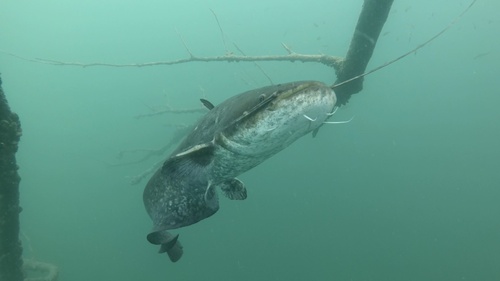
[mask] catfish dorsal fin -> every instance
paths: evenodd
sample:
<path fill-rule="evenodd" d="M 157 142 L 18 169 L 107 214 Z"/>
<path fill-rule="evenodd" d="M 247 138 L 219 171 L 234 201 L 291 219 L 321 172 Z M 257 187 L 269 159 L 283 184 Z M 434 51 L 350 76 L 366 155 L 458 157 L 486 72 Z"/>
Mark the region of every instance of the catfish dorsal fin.
<path fill-rule="evenodd" d="M 215 106 L 209 101 L 205 99 L 201 98 L 200 100 L 205 107 L 210 110 L 212 110 Z"/>
<path fill-rule="evenodd" d="M 176 158 L 182 157 L 187 155 L 202 151 L 208 148 L 213 148 L 213 142 L 207 142 L 209 143 L 204 143 L 196 145 L 184 151 L 179 153 L 174 156 Z"/>
<path fill-rule="evenodd" d="M 213 159 L 213 155 L 215 148 L 212 141 L 207 143 L 198 144 L 171 157 L 163 164 L 163 170 L 170 165 L 178 166 L 182 166 L 181 162 L 182 163 L 186 163 L 187 160 L 189 163 L 204 166 L 208 165 Z"/>

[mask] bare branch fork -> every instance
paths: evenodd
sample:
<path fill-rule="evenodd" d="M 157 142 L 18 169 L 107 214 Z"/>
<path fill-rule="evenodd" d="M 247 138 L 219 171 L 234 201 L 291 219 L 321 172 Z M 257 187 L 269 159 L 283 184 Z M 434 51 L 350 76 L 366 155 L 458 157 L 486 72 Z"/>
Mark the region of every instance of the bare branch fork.
<path fill-rule="evenodd" d="M 298 62 L 320 63 L 328 67 L 331 67 L 338 71 L 342 65 L 344 59 L 340 57 L 322 54 L 302 54 L 294 52 L 285 43 L 281 44 L 288 54 L 286 55 L 275 55 L 249 56 L 245 55 L 235 43 L 234 45 L 242 55 L 236 55 L 228 49 L 225 34 L 215 12 L 210 9 L 215 19 L 220 31 L 225 50 L 225 55 L 209 57 L 203 56 L 197 56 L 192 53 L 181 35 L 176 28 L 176 32 L 189 55 L 189 58 L 163 61 L 140 63 L 117 64 L 98 62 L 89 63 L 77 62 L 71 62 L 39 58 L 32 59 L 23 57 L 16 54 L 1 50 L 0 51 L 11 56 L 27 61 L 50 65 L 63 66 L 95 67 L 99 66 L 104 67 L 145 67 L 166 65 L 172 65 L 195 62 L 246 62 L 277 61 Z M 270 79 L 268 75 L 264 74 Z"/>

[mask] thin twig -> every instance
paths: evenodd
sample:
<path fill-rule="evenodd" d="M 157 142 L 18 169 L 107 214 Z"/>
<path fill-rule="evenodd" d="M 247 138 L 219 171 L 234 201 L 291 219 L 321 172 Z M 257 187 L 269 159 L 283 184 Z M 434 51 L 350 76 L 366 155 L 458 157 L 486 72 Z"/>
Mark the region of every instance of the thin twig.
<path fill-rule="evenodd" d="M 257 62 L 253 62 L 254 64 L 263 74 L 269 81 L 271 85 L 274 85 L 274 83 L 271 78 Z M 233 44 L 238 51 L 243 55 L 246 56 L 246 55 L 237 44 L 233 42 Z"/>
<path fill-rule="evenodd" d="M 176 27 L 175 30 L 181 41 L 183 45 L 189 54 L 192 59 L 194 56 L 190 50 L 187 46 L 187 45 L 184 39 L 180 33 L 178 31 Z"/>
<path fill-rule="evenodd" d="M 211 9 L 210 10 L 214 16 L 220 31 L 222 39 L 226 53 L 226 54 L 230 54 L 230 52 L 227 46 L 226 40 L 225 39 L 225 35 L 222 28 L 217 16 L 215 12 Z"/>
<path fill-rule="evenodd" d="M 136 119 L 138 119 L 146 117 L 150 117 L 165 114 L 170 114 L 170 113 L 174 114 L 193 113 L 206 113 L 208 109 L 204 108 L 199 108 L 179 109 L 173 109 L 169 108 L 163 110 L 157 111 L 150 113 L 146 113 L 140 114 L 135 116 Z"/>
<path fill-rule="evenodd" d="M 135 185 L 137 185 L 138 184 L 148 176 L 152 174 L 162 165 L 165 160 L 161 160 L 152 165 L 150 168 L 142 172 L 141 174 L 134 176 L 129 177 L 130 179 L 130 184 Z"/>
<path fill-rule="evenodd" d="M 179 126 L 174 132 L 171 137 L 167 144 L 162 147 L 158 149 L 132 149 L 120 151 L 117 156 L 118 159 L 122 159 L 125 154 L 133 154 L 138 152 L 145 153 L 143 157 L 137 160 L 124 163 L 115 164 L 109 165 L 112 167 L 122 166 L 126 166 L 135 164 L 143 162 L 154 156 L 160 156 L 164 154 L 171 147 L 176 144 L 191 130 L 192 130 L 193 126 L 185 126 L 181 127 Z"/>

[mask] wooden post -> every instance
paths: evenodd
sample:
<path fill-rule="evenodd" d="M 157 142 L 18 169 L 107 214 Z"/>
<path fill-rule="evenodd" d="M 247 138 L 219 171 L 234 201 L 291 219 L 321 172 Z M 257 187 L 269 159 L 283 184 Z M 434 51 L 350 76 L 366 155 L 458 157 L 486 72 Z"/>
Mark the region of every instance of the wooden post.
<path fill-rule="evenodd" d="M 20 178 L 17 172 L 18 168 L 16 161 L 15 154 L 18 148 L 18 144 L 21 134 L 21 128 L 18 116 L 14 113 L 10 111 L 7 101 L 1 86 L 2 82 L 0 77 L 0 280 L 4 281 L 23 281 L 24 279 L 22 268 L 22 250 L 21 243 L 19 239 L 19 215 L 21 208 L 19 205 L 19 186 Z"/>

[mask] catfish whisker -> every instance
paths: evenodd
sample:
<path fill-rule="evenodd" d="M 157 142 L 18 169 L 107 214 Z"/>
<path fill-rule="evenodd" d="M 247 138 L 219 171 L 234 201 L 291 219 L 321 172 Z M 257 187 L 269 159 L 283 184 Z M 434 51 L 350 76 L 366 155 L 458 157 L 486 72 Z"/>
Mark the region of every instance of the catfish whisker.
<path fill-rule="evenodd" d="M 344 121 L 335 121 L 323 122 L 323 124 L 341 124 L 348 123 L 354 119 L 354 116 L 349 119 L 350 120 Z"/>
<path fill-rule="evenodd" d="M 313 122 L 317 120 L 317 117 L 315 118 L 314 119 L 310 117 L 305 114 L 303 114 L 304 117 L 310 121 Z"/>
<path fill-rule="evenodd" d="M 333 111 L 331 113 L 327 113 L 327 116 L 331 116 L 335 114 L 339 107 L 337 106 L 335 107 L 334 107 Z"/>

